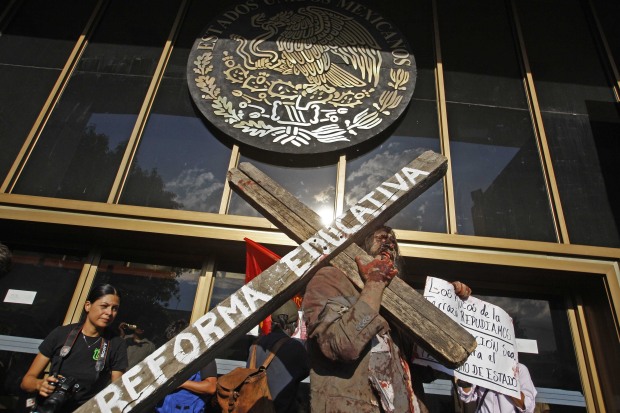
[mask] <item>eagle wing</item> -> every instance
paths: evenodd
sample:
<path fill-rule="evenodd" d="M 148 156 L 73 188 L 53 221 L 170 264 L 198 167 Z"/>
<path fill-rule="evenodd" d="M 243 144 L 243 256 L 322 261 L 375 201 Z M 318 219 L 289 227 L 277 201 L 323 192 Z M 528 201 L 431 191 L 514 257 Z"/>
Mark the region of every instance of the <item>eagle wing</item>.
<path fill-rule="evenodd" d="M 328 82 L 342 86 L 363 86 L 367 82 L 377 84 L 379 71 L 382 60 L 379 46 L 366 29 L 352 18 L 330 10 L 314 6 L 302 7 L 290 19 L 288 23 L 277 39 L 277 46 L 290 68 L 297 74 L 301 73 L 309 79 L 323 83 Z M 332 62 L 330 52 L 338 56 L 347 64 L 351 64 L 354 69 L 359 71 L 362 80 Z"/>

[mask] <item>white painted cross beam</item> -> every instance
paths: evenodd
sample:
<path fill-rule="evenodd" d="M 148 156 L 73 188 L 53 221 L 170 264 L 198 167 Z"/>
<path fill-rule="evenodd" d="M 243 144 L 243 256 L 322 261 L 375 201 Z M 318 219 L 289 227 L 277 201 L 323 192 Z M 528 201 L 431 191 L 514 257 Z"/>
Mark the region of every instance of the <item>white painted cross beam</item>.
<path fill-rule="evenodd" d="M 453 321 L 400 278 L 395 278 L 384 292 L 382 303 L 382 315 L 394 326 L 398 327 L 448 368 L 455 368 L 462 364 L 476 347 L 475 338 L 463 328 Z M 322 227 L 320 217 L 285 189 L 251 164 L 242 162 L 238 168 L 229 171 L 229 182 L 232 188 L 290 237 L 300 243 Z M 366 260 L 372 259 L 358 245 L 352 244 L 331 260 L 330 264 L 342 270 L 360 291 L 363 286 L 355 261 L 355 256 L 367 256 Z M 434 162 L 440 155 L 428 152 L 416 159 L 417 162 Z M 386 218 L 383 216 L 374 223 L 376 227 Z M 389 184 L 385 187 L 379 186 L 378 191 L 390 188 Z"/>
<path fill-rule="evenodd" d="M 202 366 L 211 361 L 219 350 L 224 348 L 253 327 L 302 288 L 317 270 L 351 244 L 362 241 L 378 221 L 383 222 L 444 175 L 447 165 L 446 159 L 440 155 L 430 153 L 435 156 L 415 160 L 400 170 L 377 189 L 366 196 L 329 226 L 320 229 L 300 245 L 249 283 L 245 285 L 174 338 L 170 340 L 75 411 L 81 413 L 147 411 L 162 397 L 171 392 Z"/>

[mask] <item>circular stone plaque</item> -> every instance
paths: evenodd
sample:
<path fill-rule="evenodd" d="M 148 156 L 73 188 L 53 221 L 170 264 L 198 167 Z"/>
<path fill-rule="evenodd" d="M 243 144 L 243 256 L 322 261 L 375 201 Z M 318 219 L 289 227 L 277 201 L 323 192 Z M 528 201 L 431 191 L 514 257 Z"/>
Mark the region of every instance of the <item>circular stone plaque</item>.
<path fill-rule="evenodd" d="M 206 119 L 226 135 L 243 144 L 271 152 L 291 154 L 318 154 L 339 151 L 359 144 L 381 133 L 400 116 L 410 101 L 415 84 L 416 72 L 415 60 L 405 39 L 395 26 L 376 12 L 354 1 L 326 0 L 283 2 L 272 0 L 249 0 L 230 7 L 213 19 L 194 43 L 189 57 L 187 69 L 189 90 L 195 103 Z"/>

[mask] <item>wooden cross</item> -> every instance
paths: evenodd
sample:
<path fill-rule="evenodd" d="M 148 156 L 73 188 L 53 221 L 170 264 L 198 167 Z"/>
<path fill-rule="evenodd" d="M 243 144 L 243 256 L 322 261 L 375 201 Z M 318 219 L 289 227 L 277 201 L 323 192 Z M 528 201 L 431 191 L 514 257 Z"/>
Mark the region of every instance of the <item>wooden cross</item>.
<path fill-rule="evenodd" d="M 304 287 L 317 270 L 331 262 L 354 243 L 360 243 L 379 224 L 389 219 L 443 176 L 447 167 L 446 157 L 428 151 L 403 168 L 326 227 L 319 227 L 296 248 L 151 354 L 76 410 L 81 413 L 100 412 L 148 412 L 157 401 L 174 390 L 183 382 L 203 366 L 214 359 L 218 351 L 231 344 Z M 437 347 L 425 348 L 449 365 L 459 365 L 476 346 L 473 337 L 457 326 L 465 335 L 455 329 L 456 335 L 445 335 L 446 344 L 430 340 Z M 408 322 L 402 323 L 406 330 L 423 340 L 437 331 L 428 331 L 420 334 L 417 324 L 429 325 L 421 319 L 409 320 L 409 315 L 396 311 L 395 307 L 402 306 L 401 300 L 412 297 L 385 296 L 383 302 L 392 308 L 389 318 L 397 323 L 401 315 Z M 243 179 L 235 168 L 229 172 L 229 181 L 248 196 L 259 184 L 247 175 Z M 309 231 L 308 223 L 292 212 L 279 209 L 287 225 Z M 446 330 L 443 325 L 456 324 L 438 310 L 432 316 L 439 320 L 432 329 Z M 415 311 L 418 306 L 436 308 L 421 298 L 410 311 Z M 271 187 L 282 197 L 287 196 L 284 190 L 275 186 Z M 256 196 L 269 198 L 266 191 L 257 191 Z M 289 236 L 300 231 L 285 230 Z M 400 287 L 407 285 L 395 280 Z M 300 239 L 298 234 L 293 239 Z"/>
<path fill-rule="evenodd" d="M 398 327 L 443 364 L 451 368 L 461 365 L 476 346 L 475 338 L 406 283 L 400 278 L 394 278 L 385 291 L 382 300 L 382 315 L 393 325 Z M 229 171 L 228 181 L 233 189 L 264 216 L 296 242 L 300 242 L 309 237 L 323 226 L 319 215 L 250 163 L 241 163 L 238 168 Z M 363 262 L 373 259 L 357 244 L 352 244 L 330 261 L 330 265 L 341 269 L 360 291 L 363 287 L 363 283 L 354 258 L 361 255 Z M 420 156 L 416 161 L 432 159 L 440 156 L 429 151 Z M 388 219 L 377 219 L 374 224 L 374 228 Z M 418 195 L 425 190 L 420 187 Z"/>

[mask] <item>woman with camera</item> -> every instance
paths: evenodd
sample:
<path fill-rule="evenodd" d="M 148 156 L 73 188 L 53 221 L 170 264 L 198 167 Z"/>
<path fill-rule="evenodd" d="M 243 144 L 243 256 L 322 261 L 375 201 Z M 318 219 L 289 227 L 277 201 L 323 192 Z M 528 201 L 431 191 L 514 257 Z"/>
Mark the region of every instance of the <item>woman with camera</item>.
<path fill-rule="evenodd" d="M 21 388 L 28 392 L 37 393 L 37 407 L 31 411 L 43 413 L 52 412 L 71 412 L 92 397 L 109 383 L 120 377 L 127 368 L 127 355 L 126 346 L 123 339 L 112 334 L 110 327 L 114 321 L 120 305 L 120 293 L 113 285 L 103 284 L 92 289 L 84 306 L 86 316 L 84 322 L 55 328 L 39 346 L 39 352 L 21 382 Z M 51 362 L 50 375 L 44 379 L 40 378 L 49 362 Z"/>

